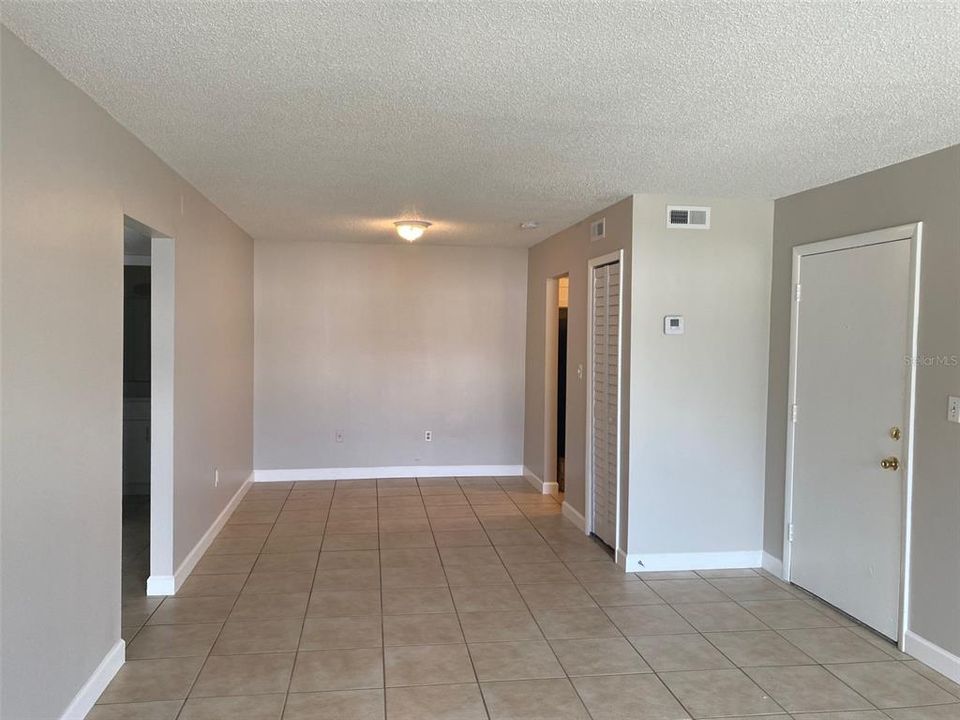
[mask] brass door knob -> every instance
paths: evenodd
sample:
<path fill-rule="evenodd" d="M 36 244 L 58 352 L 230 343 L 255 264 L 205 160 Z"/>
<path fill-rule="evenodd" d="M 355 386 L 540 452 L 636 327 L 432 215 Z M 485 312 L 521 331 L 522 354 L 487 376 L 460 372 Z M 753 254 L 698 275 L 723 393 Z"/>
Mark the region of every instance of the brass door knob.
<path fill-rule="evenodd" d="M 894 471 L 898 470 L 900 466 L 900 462 L 898 458 L 894 457 L 890 457 L 882 460 L 880 464 L 883 469 L 894 470 Z"/>

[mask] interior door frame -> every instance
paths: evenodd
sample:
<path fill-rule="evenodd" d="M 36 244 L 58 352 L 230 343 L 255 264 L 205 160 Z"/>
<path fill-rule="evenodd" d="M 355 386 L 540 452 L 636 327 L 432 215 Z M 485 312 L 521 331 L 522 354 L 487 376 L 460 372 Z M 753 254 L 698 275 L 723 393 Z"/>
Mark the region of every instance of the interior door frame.
<path fill-rule="evenodd" d="M 913 476 L 914 462 L 914 433 L 916 406 L 916 390 L 919 298 L 922 236 L 922 221 L 894 227 L 795 246 L 793 250 L 791 293 L 791 309 L 786 467 L 783 549 L 783 580 L 791 582 L 792 548 L 790 530 L 793 520 L 795 437 L 796 425 L 792 418 L 793 408 L 797 400 L 797 366 L 799 331 L 799 300 L 797 288 L 800 281 L 801 262 L 804 257 L 909 239 L 911 245 L 908 343 L 905 349 L 905 358 L 909 363 L 904 414 L 906 421 L 903 431 L 904 469 L 903 476 L 901 534 L 901 580 L 900 584 L 898 641 L 902 650 L 907 627 L 911 570 L 910 561 L 912 526 Z"/>
<path fill-rule="evenodd" d="M 544 449 L 543 476 L 541 486 L 542 493 L 557 496 L 559 491 L 557 453 L 558 399 L 558 372 L 559 356 L 558 352 L 559 320 L 558 292 L 560 278 L 569 277 L 569 273 L 565 272 L 546 278 L 545 303 L 544 386 L 544 432 L 543 445 Z"/>
<path fill-rule="evenodd" d="M 594 392 L 593 383 L 593 363 L 594 297 L 595 291 L 594 268 L 615 262 L 619 263 L 619 280 L 617 347 L 617 378 L 618 392 L 616 434 L 616 508 L 614 557 L 620 557 L 622 448 L 621 444 L 622 417 L 623 305 L 623 250 L 621 249 L 604 255 L 589 259 L 587 265 L 587 329 L 586 376 L 587 384 L 586 407 L 585 484 L 584 515 L 584 533 L 590 535 L 593 531 L 593 484 L 592 471 L 593 425 L 592 421 Z"/>
<path fill-rule="evenodd" d="M 179 588 L 175 561 L 174 528 L 174 389 L 176 311 L 175 304 L 176 276 L 176 242 L 174 238 L 154 232 L 151 242 L 151 431 L 150 464 L 151 486 L 150 511 L 150 574 L 148 578 L 146 594 L 150 596 L 174 595 Z"/>

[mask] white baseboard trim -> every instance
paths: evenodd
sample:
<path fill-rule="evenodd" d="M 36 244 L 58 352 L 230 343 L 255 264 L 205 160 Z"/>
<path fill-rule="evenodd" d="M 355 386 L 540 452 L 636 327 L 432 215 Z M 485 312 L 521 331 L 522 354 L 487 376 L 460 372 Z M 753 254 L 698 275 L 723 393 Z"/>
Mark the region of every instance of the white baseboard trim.
<path fill-rule="evenodd" d="M 585 517 L 568 503 L 565 501 L 561 505 L 562 515 L 582 531 L 586 532 L 586 522 Z"/>
<path fill-rule="evenodd" d="M 459 465 L 457 466 L 405 466 L 314 468 L 292 469 L 259 469 L 254 471 L 254 482 L 318 481 L 361 479 L 433 477 L 468 477 L 489 476 L 494 477 L 521 476 L 525 473 L 522 465 Z"/>
<path fill-rule="evenodd" d="M 180 564 L 173 575 L 149 576 L 147 583 L 147 596 L 168 595 L 174 595 L 182 585 L 216 537 L 252 485 L 253 479 L 252 475 L 240 487 L 205 533 Z"/>
<path fill-rule="evenodd" d="M 620 549 L 617 549 L 615 555 L 615 561 L 617 565 L 625 569 L 625 572 L 629 561 L 629 557 L 627 553 Z"/>
<path fill-rule="evenodd" d="M 94 671 L 77 693 L 61 716 L 59 720 L 83 720 L 93 707 L 100 695 L 117 673 L 125 660 L 125 643 L 121 638 L 107 653 Z"/>
<path fill-rule="evenodd" d="M 150 575 L 147 580 L 147 587 L 146 592 L 147 596 L 166 596 L 175 594 L 176 585 L 174 575 Z"/>
<path fill-rule="evenodd" d="M 954 682 L 960 683 L 960 657 L 951 653 L 909 630 L 907 630 L 904 637 L 904 651 L 948 678 Z"/>
<path fill-rule="evenodd" d="M 531 470 L 527 467 L 523 465 L 523 475 L 533 487 L 543 494 L 548 495 L 557 496 L 559 492 L 558 482 L 545 482 Z"/>
<path fill-rule="evenodd" d="M 783 566 L 782 561 L 766 552 L 762 552 L 761 567 L 769 573 L 777 578 L 783 580 Z"/>
<path fill-rule="evenodd" d="M 762 551 L 683 553 L 673 553 L 649 554 L 645 553 L 627 554 L 626 559 L 627 572 L 687 571 L 695 570 L 757 568 L 761 565 Z"/>
<path fill-rule="evenodd" d="M 542 492 L 543 482 L 541 478 L 529 468 L 524 465 L 523 468 L 523 476 L 534 488 Z"/>

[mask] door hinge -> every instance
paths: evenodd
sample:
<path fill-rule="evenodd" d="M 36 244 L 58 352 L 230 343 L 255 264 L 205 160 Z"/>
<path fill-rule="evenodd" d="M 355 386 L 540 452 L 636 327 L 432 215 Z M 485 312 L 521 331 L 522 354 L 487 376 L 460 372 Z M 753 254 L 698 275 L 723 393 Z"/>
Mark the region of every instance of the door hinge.
<path fill-rule="evenodd" d="M 802 295 L 802 285 L 798 282 L 795 287 L 795 298 L 797 302 L 801 301 Z"/>
<path fill-rule="evenodd" d="M 798 405 L 794 402 L 791 409 L 791 418 L 793 423 L 797 423 L 798 419 Z"/>
<path fill-rule="evenodd" d="M 793 544 L 794 540 L 794 525 L 795 524 L 791 523 L 788 526 L 788 542 Z"/>

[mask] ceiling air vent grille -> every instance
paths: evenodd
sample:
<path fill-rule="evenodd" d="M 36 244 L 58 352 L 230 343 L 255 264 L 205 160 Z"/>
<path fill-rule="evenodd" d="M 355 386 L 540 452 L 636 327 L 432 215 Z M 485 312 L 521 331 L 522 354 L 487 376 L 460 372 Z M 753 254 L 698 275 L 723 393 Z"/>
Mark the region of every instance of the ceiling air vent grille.
<path fill-rule="evenodd" d="M 707 207 L 687 206 L 672 206 L 667 206 L 667 228 L 674 228 L 701 229 L 710 229 L 710 222 L 711 208 Z"/>
<path fill-rule="evenodd" d="M 606 237 L 605 230 L 606 229 L 605 222 L 605 218 L 598 219 L 590 224 L 590 240 L 595 241 L 603 239 Z"/>

